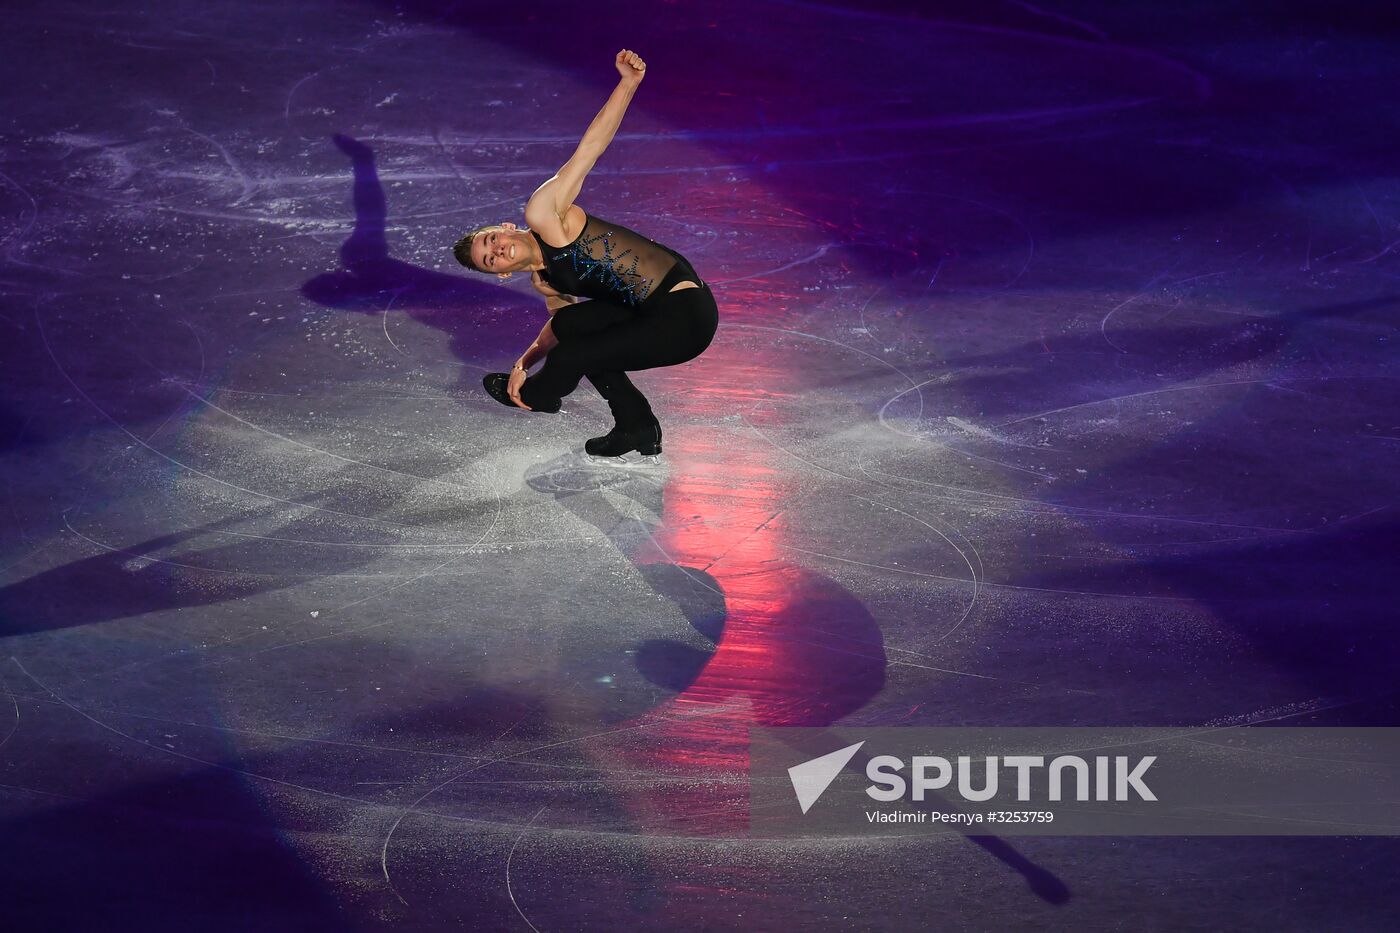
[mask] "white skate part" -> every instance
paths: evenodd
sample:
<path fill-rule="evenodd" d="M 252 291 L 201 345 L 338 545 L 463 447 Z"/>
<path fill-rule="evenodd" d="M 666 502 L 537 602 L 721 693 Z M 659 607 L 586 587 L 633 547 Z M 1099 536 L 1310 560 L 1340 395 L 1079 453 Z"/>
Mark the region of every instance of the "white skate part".
<path fill-rule="evenodd" d="M 665 465 L 661 454 L 646 455 L 634 450 L 618 456 L 614 457 L 585 454 L 588 460 L 595 464 L 633 468 L 640 467 L 656 467 Z"/>

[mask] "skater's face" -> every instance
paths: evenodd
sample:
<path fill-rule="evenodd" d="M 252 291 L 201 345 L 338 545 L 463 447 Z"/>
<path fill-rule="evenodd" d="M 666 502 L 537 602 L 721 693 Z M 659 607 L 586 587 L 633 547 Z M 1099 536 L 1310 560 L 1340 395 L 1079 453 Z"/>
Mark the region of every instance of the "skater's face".
<path fill-rule="evenodd" d="M 529 234 L 520 230 L 512 223 L 506 223 L 496 226 L 484 228 L 472 239 L 471 247 L 473 264 L 489 273 L 507 274 L 528 268 L 531 260 Z"/>

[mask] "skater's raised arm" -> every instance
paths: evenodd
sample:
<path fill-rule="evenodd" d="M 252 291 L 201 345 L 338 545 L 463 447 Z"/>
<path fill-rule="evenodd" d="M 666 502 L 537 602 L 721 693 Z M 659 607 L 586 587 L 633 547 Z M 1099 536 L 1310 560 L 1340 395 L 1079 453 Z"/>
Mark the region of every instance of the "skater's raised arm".
<path fill-rule="evenodd" d="M 616 55 L 615 64 L 620 76 L 618 84 L 585 133 L 575 153 L 557 173 L 532 194 L 525 211 L 526 222 L 533 228 L 550 227 L 566 228 L 565 216 L 580 192 L 584 180 L 615 136 L 629 104 L 645 74 L 645 62 L 631 50 L 622 50 Z"/>

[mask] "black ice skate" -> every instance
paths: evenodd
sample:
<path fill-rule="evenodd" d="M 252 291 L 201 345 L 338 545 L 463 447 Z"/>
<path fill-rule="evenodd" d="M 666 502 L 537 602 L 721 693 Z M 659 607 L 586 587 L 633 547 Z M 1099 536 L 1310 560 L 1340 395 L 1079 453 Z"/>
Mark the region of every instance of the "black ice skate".
<path fill-rule="evenodd" d="M 650 423 L 630 430 L 615 426 L 607 435 L 588 439 L 585 444 L 585 452 L 596 461 L 623 464 L 646 463 L 656 464 L 660 462 L 662 433 L 659 423 L 653 419 Z"/>
<path fill-rule="evenodd" d="M 487 393 L 494 399 L 511 408 L 519 408 L 508 394 L 509 373 L 488 373 L 483 379 L 483 385 Z M 557 413 L 561 408 L 561 403 L 557 401 L 550 407 L 531 407 L 532 412 Z"/>

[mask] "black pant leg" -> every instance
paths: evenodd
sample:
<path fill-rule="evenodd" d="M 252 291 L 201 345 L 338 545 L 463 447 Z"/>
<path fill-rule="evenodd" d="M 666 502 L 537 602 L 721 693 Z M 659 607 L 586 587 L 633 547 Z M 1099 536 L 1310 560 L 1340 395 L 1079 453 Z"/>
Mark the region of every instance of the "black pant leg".
<path fill-rule="evenodd" d="M 559 343 L 546 357 L 542 368 L 528 378 L 521 390 L 521 399 L 531 407 L 546 407 L 571 393 L 586 373 L 637 370 L 681 362 L 689 356 L 678 356 L 678 340 L 674 320 L 657 315 L 641 316 L 594 334 L 574 336 Z"/>
<path fill-rule="evenodd" d="M 599 373 L 589 373 L 585 376 L 608 404 L 616 425 L 625 429 L 632 429 L 649 423 L 655 417 L 646 398 L 625 373 L 619 370 Z"/>
<path fill-rule="evenodd" d="M 632 320 L 636 314 L 634 310 L 599 300 L 589 300 L 566 306 L 557 310 L 552 317 L 552 331 L 561 344 L 604 331 L 611 327 Z M 616 424 L 628 428 L 648 423 L 653 417 L 649 403 L 623 371 L 586 373 L 588 379 L 607 402 Z"/>
<path fill-rule="evenodd" d="M 547 355 L 543 367 L 528 378 L 521 390 L 521 399 L 531 407 L 548 407 L 573 391 L 585 374 L 623 372 L 674 365 L 691 360 L 704 351 L 715 334 L 718 319 L 713 297 L 706 288 L 684 290 L 671 294 L 621 322 L 592 333 L 573 332 Z M 612 305 L 613 310 L 602 312 L 616 321 L 620 316 Z"/>
<path fill-rule="evenodd" d="M 587 300 L 560 308 L 552 315 L 551 328 L 555 336 L 561 343 L 600 332 L 631 320 L 637 315 L 632 309 L 600 300 Z"/>

